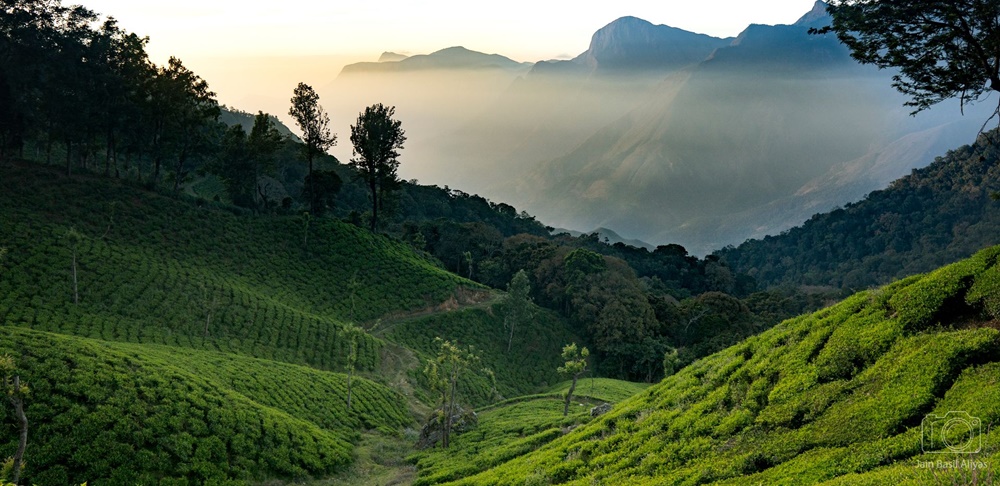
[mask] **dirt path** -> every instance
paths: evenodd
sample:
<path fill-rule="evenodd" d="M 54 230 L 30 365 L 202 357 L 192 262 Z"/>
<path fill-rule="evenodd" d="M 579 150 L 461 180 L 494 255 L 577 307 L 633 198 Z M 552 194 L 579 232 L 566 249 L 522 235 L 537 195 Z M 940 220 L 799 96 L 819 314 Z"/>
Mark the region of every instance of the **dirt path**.
<path fill-rule="evenodd" d="M 459 287 L 449 299 L 440 304 L 415 311 L 391 313 L 367 324 L 365 328 L 368 333 L 377 337 L 384 337 L 387 332 L 400 324 L 437 314 L 472 308 L 487 308 L 498 302 L 501 297 L 499 292 L 483 289 L 471 289 Z"/>

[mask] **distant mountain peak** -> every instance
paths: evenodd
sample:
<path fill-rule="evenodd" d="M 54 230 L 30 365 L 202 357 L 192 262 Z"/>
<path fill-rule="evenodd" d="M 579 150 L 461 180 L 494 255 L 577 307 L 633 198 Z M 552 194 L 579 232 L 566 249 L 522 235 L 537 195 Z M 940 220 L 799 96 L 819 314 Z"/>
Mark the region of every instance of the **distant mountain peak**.
<path fill-rule="evenodd" d="M 655 25 L 638 17 L 626 16 L 615 20 L 598 30 L 593 36 L 588 50 L 573 60 L 586 65 L 595 70 L 670 70 L 702 61 L 716 48 L 724 45 L 729 41 L 702 34 L 698 34 L 666 25 Z"/>
<path fill-rule="evenodd" d="M 814 5 L 811 11 L 810 11 L 797 20 L 793 25 L 806 26 L 812 27 L 815 24 L 820 23 L 825 24 L 829 22 L 828 18 L 829 16 L 827 9 L 828 4 L 820 0 L 817 0 Z"/>
<path fill-rule="evenodd" d="M 518 62 L 498 54 L 487 54 L 471 50 L 461 46 L 453 46 L 436 51 L 429 54 L 416 55 L 408 57 L 389 52 L 384 53 L 378 62 L 364 62 L 347 65 L 342 69 L 341 74 L 349 74 L 363 72 L 389 72 L 431 70 L 440 69 L 482 69 L 525 70 L 531 65 Z M 393 55 L 401 58 L 393 61 Z"/>
<path fill-rule="evenodd" d="M 387 51 L 381 54 L 378 61 L 379 63 L 390 62 L 396 62 L 401 61 L 409 57 L 405 55 L 393 52 Z"/>

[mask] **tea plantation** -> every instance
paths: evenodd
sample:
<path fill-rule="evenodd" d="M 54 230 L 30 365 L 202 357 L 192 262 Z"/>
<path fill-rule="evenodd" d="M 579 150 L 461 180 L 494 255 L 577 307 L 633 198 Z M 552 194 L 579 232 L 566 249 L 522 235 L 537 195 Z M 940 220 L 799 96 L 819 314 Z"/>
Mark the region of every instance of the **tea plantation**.
<path fill-rule="evenodd" d="M 616 402 L 643 390 L 646 385 L 601 378 L 595 380 L 591 389 L 584 379 L 578 386 L 569 416 L 563 417 L 563 394 L 569 388 L 569 383 L 561 383 L 545 394 L 515 398 L 477 410 L 479 423 L 476 429 L 459 435 L 448 450 L 435 449 L 415 454 L 409 459 L 417 465 L 418 477 L 414 484 L 434 484 L 459 478 L 477 473 L 533 451 L 561 436 L 573 428 L 591 421 L 590 408 L 602 402 Z"/>
<path fill-rule="evenodd" d="M 695 362 L 652 387 L 585 375 L 578 383 L 569 416 L 562 416 L 562 397 L 569 385 L 556 371 L 562 345 L 581 340 L 557 314 L 534 308 L 532 324 L 516 331 L 508 351 L 503 307 L 496 293 L 445 271 L 401 243 L 333 219 L 251 215 L 209 203 L 166 196 L 103 178 L 66 177 L 45 167 L 14 164 L 0 183 L 0 294 L 0 354 L 11 355 L 30 390 L 26 404 L 31 427 L 24 480 L 31 484 L 343 484 L 401 482 L 424 484 L 988 484 L 1000 462 L 1000 312 L 1000 247 L 987 249 L 960 263 L 859 294 L 822 311 L 792 319 L 726 350 Z M 479 426 L 455 435 L 451 448 L 416 451 L 411 444 L 436 399 L 420 370 L 437 353 L 437 336 L 473 347 L 479 359 L 458 381 L 462 404 L 478 407 Z M 17 421 L 10 407 L 0 407 L 0 458 L 14 455 Z M 353 342 L 357 348 L 351 408 L 347 409 L 348 358 Z M 609 413 L 592 418 L 589 408 L 603 402 L 617 404 Z M 940 428 L 944 421 L 957 418 L 960 427 Z"/>
<path fill-rule="evenodd" d="M 346 410 L 346 376 L 299 366 L 213 352 L 93 340 L 19 328 L 6 328 L 0 339 L 0 353 L 16 356 L 23 380 L 31 385 L 26 414 L 30 417 L 31 430 L 27 478 L 34 484 L 77 484 L 89 480 L 91 484 L 178 484 L 258 480 L 270 477 L 304 477 L 334 473 L 350 462 L 352 446 L 360 429 L 368 428 L 392 431 L 411 422 L 404 398 L 394 392 L 368 380 L 356 378 L 352 388 L 358 407 Z M 4 433 L 0 453 L 6 457 L 12 455 L 16 442 Z M 11 410 L 1 407 L 0 424 L 14 423 Z"/>
<path fill-rule="evenodd" d="M 550 432 L 558 437 L 530 453 L 519 457 L 496 455 L 503 463 L 475 475 L 447 478 L 463 484 L 989 484 L 1000 463 L 1000 386 L 1000 265 L 1000 246 L 982 251 L 972 258 L 925 275 L 900 281 L 881 289 L 862 292 L 833 307 L 789 321 L 729 349 L 699 361 L 615 407 L 611 412 L 570 431 Z M 942 421 L 957 418 L 951 427 L 940 428 Z"/>
<path fill-rule="evenodd" d="M 4 165 L 0 186 L 0 247 L 7 250 L 0 263 L 0 353 L 14 357 L 18 373 L 31 390 L 26 402 L 30 428 L 24 484 L 251 484 L 263 481 L 300 481 L 349 474 L 360 444 L 377 436 L 398 442 L 435 401 L 421 382 L 422 361 L 433 357 L 434 336 L 476 345 L 483 364 L 497 370 L 496 386 L 478 370 L 465 379 L 466 396 L 481 404 L 497 401 L 496 388 L 509 395 L 539 391 L 555 380 L 559 346 L 575 338 L 561 319 L 540 310 L 537 328 L 517 337 L 511 353 L 492 339 L 503 335 L 503 318 L 490 291 L 441 269 L 406 245 L 331 218 L 250 215 L 221 205 L 160 194 L 119 181 L 79 174 L 70 179 L 49 167 L 17 163 Z M 12 456 L 17 446 L 17 420 L 9 406 L 0 407 L 0 459 Z M 357 348 L 351 410 L 346 407 L 348 358 L 352 340 L 349 323 L 368 331 L 353 335 Z M 409 383 L 397 389 L 399 376 Z"/>
<path fill-rule="evenodd" d="M 9 250 L 0 267 L 0 318 L 9 325 L 115 341 L 150 343 L 223 351 L 328 369 L 343 369 L 347 353 L 343 332 L 343 322 L 366 323 L 387 313 L 425 308 L 449 299 L 460 285 L 472 285 L 416 256 L 409 248 L 346 224 L 328 220 L 311 221 L 307 227 L 299 217 L 255 218 L 177 201 L 105 179 L 66 178 L 41 166 L 7 168 L 0 184 L 0 245 Z M 362 369 L 374 369 L 381 341 L 365 336 L 360 344 L 358 364 Z M 75 244 L 67 235 L 71 229 L 84 237 Z M 74 297 L 73 270 L 74 250 L 78 291 Z"/>

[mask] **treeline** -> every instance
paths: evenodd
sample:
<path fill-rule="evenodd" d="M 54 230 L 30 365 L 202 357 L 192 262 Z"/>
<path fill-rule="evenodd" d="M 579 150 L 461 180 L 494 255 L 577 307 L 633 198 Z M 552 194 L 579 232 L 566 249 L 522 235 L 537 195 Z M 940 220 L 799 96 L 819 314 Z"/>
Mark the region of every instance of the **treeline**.
<path fill-rule="evenodd" d="M 179 59 L 171 58 L 166 66 L 158 66 L 150 61 L 145 50 L 148 39 L 121 29 L 113 18 L 99 19 L 97 14 L 81 6 L 66 7 L 57 2 L 34 0 L 16 0 L 4 3 L 0 22 L 0 156 L 23 155 L 28 148 L 49 162 L 60 151 L 68 174 L 78 165 L 116 175 L 131 174 L 157 184 L 168 167 L 175 190 L 194 164 L 204 157 L 215 145 L 219 106 L 205 81 L 186 68 Z"/>
<path fill-rule="evenodd" d="M 497 289 L 507 289 L 515 274 L 523 269 L 529 277 L 531 300 L 566 317 L 596 353 L 600 374 L 640 381 L 654 381 L 688 363 L 726 347 L 798 314 L 821 307 L 841 297 L 840 293 L 807 293 L 791 287 L 759 290 L 753 278 L 733 271 L 724 261 L 711 255 L 703 260 L 690 255 L 681 245 L 664 245 L 652 251 L 623 244 L 607 245 L 595 234 L 574 237 L 564 234 L 552 237 L 521 234 L 503 238 L 497 230 L 481 224 L 445 224 L 454 233 L 441 239 L 441 228 L 434 224 L 409 225 L 406 240 L 446 262 L 449 269 Z"/>
<path fill-rule="evenodd" d="M 935 160 L 932 164 L 896 181 L 887 189 L 873 192 L 861 201 L 827 213 L 816 215 L 802 225 L 775 236 L 748 241 L 735 248 L 726 248 L 714 254 L 737 271 L 751 276 L 763 285 L 826 286 L 857 290 L 883 284 L 905 276 L 922 273 L 969 256 L 980 249 L 998 242 L 997 230 L 1000 226 L 1000 204 L 990 197 L 1000 190 L 1000 170 L 997 143 L 1000 132 L 993 130 L 980 136 L 976 144 L 960 147 Z"/>

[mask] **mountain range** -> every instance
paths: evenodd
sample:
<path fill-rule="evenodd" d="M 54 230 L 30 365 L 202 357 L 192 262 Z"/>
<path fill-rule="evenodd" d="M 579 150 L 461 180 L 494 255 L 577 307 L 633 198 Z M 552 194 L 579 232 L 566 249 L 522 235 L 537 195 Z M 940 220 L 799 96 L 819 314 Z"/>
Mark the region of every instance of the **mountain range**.
<path fill-rule="evenodd" d="M 405 177 L 461 187 L 494 199 L 515 201 L 548 225 L 580 229 L 603 227 L 655 244 L 678 243 L 699 254 L 787 229 L 814 214 L 854 200 L 931 161 L 946 148 L 972 142 L 983 117 L 947 104 L 909 118 L 903 97 L 890 88 L 892 73 L 858 65 L 833 35 L 809 35 L 809 29 L 829 23 L 822 1 L 792 25 L 751 25 L 735 38 L 716 38 L 625 16 L 595 32 L 587 50 L 570 60 L 541 61 L 529 66 L 501 56 L 475 53 L 461 48 L 444 49 L 429 55 L 346 66 L 329 90 L 334 99 L 391 99 L 408 130 L 409 144 L 403 153 L 401 172 Z"/>

